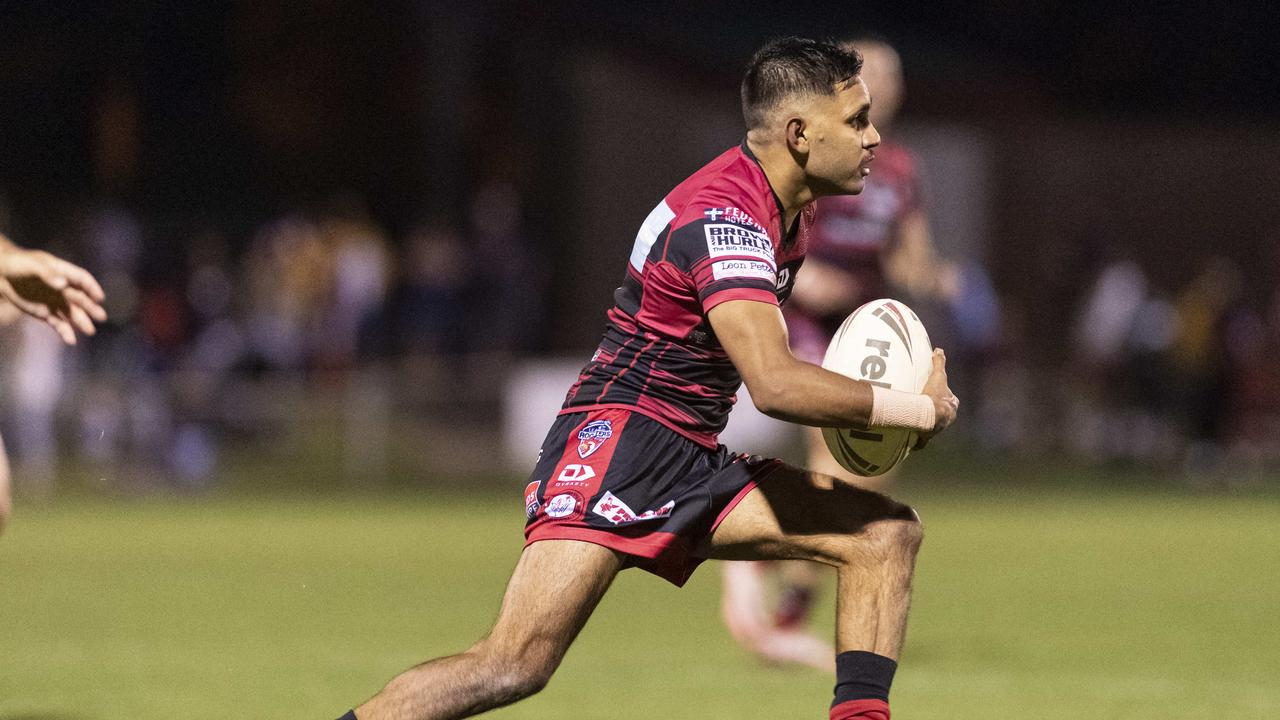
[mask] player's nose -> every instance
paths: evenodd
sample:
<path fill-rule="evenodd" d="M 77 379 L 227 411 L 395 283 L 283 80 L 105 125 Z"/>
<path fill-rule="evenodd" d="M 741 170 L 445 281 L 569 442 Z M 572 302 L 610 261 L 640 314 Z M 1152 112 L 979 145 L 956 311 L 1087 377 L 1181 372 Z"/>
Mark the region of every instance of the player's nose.
<path fill-rule="evenodd" d="M 863 147 L 866 149 L 872 149 L 878 146 L 881 142 L 881 136 L 873 123 L 869 123 L 866 131 L 863 136 Z"/>

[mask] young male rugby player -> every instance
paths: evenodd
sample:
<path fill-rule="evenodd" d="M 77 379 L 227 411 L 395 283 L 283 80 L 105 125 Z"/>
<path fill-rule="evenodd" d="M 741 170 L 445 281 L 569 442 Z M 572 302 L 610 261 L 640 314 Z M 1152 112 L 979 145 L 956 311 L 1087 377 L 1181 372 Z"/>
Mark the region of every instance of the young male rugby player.
<path fill-rule="evenodd" d="M 25 249 L 15 245 L 0 233 L 0 324 L 6 324 L 22 312 L 49 324 L 68 345 L 75 345 L 77 332 L 92 336 L 96 331 L 94 323 L 106 321 L 107 316 L 100 304 L 104 298 L 100 285 L 87 270 L 42 251 Z M 11 496 L 9 467 L 2 438 L 0 441 L 0 533 L 8 522 L 11 506 Z"/>
<path fill-rule="evenodd" d="M 675 187 L 642 222 L 602 342 L 566 398 L 525 491 L 526 543 L 491 633 L 463 653 L 426 662 L 394 678 L 381 692 L 346 716 L 367 720 L 436 720 L 467 717 L 529 696 L 544 686 L 618 572 L 634 565 L 681 585 L 703 559 L 806 559 L 838 568 L 837 685 L 831 720 L 887 719 L 889 690 L 904 636 L 914 563 L 923 532 L 911 508 L 842 480 L 727 450 L 716 442 L 740 383 L 745 382 L 757 406 L 767 414 L 797 423 L 835 427 L 899 426 L 934 434 L 954 420 L 957 402 L 947 386 L 943 355 L 935 351 L 933 372 L 922 395 L 884 391 L 797 359 L 790 353 L 779 305 L 789 294 L 804 255 L 816 197 L 861 192 L 880 138 L 868 118 L 871 102 L 856 53 L 825 42 L 786 37 L 759 49 L 747 69 L 741 89 L 748 138 Z"/>

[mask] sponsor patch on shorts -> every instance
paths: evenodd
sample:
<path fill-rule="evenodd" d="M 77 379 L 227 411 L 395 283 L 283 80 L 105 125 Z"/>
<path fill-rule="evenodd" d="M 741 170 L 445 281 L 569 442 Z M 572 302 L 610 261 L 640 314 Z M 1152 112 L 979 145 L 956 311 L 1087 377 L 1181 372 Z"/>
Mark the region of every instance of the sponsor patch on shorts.
<path fill-rule="evenodd" d="M 545 513 L 549 517 L 558 519 L 568 517 L 575 514 L 578 510 L 582 502 L 581 496 L 577 493 L 573 492 L 564 492 L 554 496 L 547 501 L 545 508 Z"/>
<path fill-rule="evenodd" d="M 615 525 L 669 516 L 675 505 L 674 500 L 667 502 L 659 508 L 637 514 L 625 503 L 610 492 L 606 490 L 592 509 L 595 514 L 605 518 Z"/>

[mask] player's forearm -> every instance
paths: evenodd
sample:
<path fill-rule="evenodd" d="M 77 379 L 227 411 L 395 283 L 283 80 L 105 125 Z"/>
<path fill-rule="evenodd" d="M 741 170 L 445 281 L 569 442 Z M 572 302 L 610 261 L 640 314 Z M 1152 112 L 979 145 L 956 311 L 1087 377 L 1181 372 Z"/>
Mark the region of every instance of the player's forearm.
<path fill-rule="evenodd" d="M 751 388 L 753 401 L 761 412 L 778 419 L 809 426 L 842 428 L 889 427 L 902 428 L 926 432 L 935 430 L 939 417 L 937 401 L 928 395 L 891 390 L 848 378 L 815 365 L 796 360 L 791 369 L 777 377 L 785 377 L 784 381 L 759 387 L 760 397 L 756 395 L 757 390 Z"/>
<path fill-rule="evenodd" d="M 827 370 L 819 366 L 795 359 L 789 366 L 770 373 L 772 380 L 748 385 L 754 403 L 761 412 L 775 418 L 799 424 L 821 427 L 867 427 L 872 414 L 873 396 L 870 385 Z"/>

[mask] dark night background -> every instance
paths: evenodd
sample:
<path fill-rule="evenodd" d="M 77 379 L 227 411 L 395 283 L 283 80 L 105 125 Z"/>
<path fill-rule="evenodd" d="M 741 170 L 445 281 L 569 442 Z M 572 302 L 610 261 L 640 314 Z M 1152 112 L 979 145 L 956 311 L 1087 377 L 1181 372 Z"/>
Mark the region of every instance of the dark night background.
<path fill-rule="evenodd" d="M 495 182 L 519 195 L 521 245 L 509 262 L 545 275 L 537 311 L 525 316 L 520 351 L 581 353 L 593 346 L 636 225 L 671 186 L 741 137 L 735 88 L 750 53 L 771 35 L 882 36 L 902 50 L 908 90 L 899 125 L 906 139 L 940 137 L 950 157 L 968 157 L 981 172 L 951 176 L 947 165 L 934 166 L 933 205 L 978 218 L 962 229 L 937 212 L 934 233 L 941 251 L 984 265 L 1005 305 L 1010 350 L 1037 366 L 1060 364 L 1069 352 L 1070 328 L 1096 275 L 1110 262 L 1137 261 L 1157 294 L 1175 298 L 1212 259 L 1224 257 L 1241 269 L 1242 297 L 1265 315 L 1279 270 L 1280 54 L 1275 47 L 1276 13 L 1269 3 L 929 2 L 731 5 L 726 3 L 388 2 L 5 3 L 0 9 L 0 226 L 22 243 L 75 253 L 77 228 L 87 213 L 103 204 L 128 208 L 144 227 L 143 285 L 163 285 L 181 272 L 193 236 L 210 229 L 224 236 L 233 254 L 245 254 L 259 228 L 283 214 L 359 211 L 397 248 L 426 220 L 466 227 Z"/>

